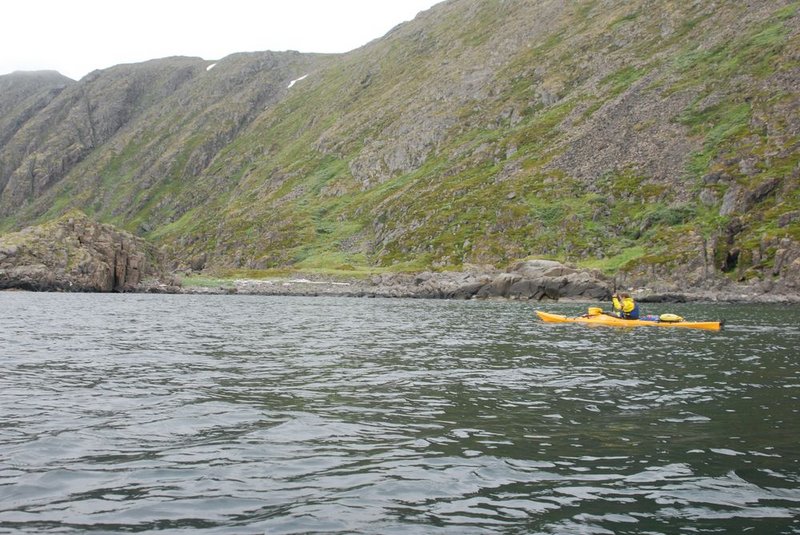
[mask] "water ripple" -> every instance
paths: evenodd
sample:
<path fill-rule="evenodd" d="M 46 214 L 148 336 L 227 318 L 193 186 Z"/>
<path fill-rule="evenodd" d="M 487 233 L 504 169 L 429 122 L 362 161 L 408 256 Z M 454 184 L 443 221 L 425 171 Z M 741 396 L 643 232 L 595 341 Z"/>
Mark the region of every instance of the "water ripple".
<path fill-rule="evenodd" d="M 721 532 L 800 533 L 800 484 L 797 403 L 800 374 L 797 358 L 800 311 L 790 307 L 674 306 L 672 311 L 688 317 L 727 317 L 729 327 L 721 333 L 607 329 L 544 325 L 534 320 L 531 307 L 521 303 L 195 296 L 93 295 L 0 293 L 0 403 L 0 531 L 27 533 L 65 532 L 350 533 L 714 533 Z M 577 305 L 552 305 L 558 312 L 577 313 Z"/>

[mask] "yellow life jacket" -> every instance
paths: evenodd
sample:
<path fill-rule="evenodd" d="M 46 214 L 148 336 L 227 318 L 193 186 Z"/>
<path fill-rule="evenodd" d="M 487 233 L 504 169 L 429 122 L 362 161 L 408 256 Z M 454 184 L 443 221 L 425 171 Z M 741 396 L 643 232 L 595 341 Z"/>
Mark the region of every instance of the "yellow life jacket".
<path fill-rule="evenodd" d="M 622 305 L 622 311 L 625 313 L 629 313 L 633 311 L 635 307 L 635 303 L 633 298 L 629 297 L 625 297 L 627 298 L 623 298 Z"/>
<path fill-rule="evenodd" d="M 619 315 L 623 315 L 626 317 L 630 314 L 636 309 L 636 305 L 633 298 L 629 297 L 624 297 L 621 301 L 616 297 L 612 297 L 612 303 L 613 311 Z"/>

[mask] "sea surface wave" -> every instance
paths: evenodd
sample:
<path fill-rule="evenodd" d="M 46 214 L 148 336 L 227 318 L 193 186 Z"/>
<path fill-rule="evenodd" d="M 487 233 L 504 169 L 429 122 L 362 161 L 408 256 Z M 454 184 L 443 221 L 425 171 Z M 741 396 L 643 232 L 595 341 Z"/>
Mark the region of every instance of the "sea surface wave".
<path fill-rule="evenodd" d="M 427 534 L 500 533 L 586 534 L 625 533 L 800 533 L 800 362 L 800 307 L 792 306 L 702 304 L 647 305 L 647 313 L 675 312 L 692 319 L 727 319 L 723 332 L 542 324 L 533 316 L 534 305 L 522 302 L 235 296 L 58 294 L 1 292 L 0 311 L 0 532 L 19 533 L 423 533 Z M 538 305 L 559 313 L 581 314 L 584 304 Z"/>

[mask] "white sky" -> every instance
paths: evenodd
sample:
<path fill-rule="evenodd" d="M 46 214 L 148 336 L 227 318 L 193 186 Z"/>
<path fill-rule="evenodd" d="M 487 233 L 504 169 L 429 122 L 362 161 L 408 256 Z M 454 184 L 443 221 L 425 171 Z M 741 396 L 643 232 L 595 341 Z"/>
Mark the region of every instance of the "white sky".
<path fill-rule="evenodd" d="M 170 56 L 197 56 L 209 60 L 220 59 L 234 52 L 297 50 L 303 52 L 339 53 L 349 51 L 385 34 L 396 25 L 409 19 L 442 0 L 126 0 L 11 0 L 0 7 L 0 75 L 19 70 L 55 70 L 76 80 L 92 71 L 123 63 L 133 63 Z"/>

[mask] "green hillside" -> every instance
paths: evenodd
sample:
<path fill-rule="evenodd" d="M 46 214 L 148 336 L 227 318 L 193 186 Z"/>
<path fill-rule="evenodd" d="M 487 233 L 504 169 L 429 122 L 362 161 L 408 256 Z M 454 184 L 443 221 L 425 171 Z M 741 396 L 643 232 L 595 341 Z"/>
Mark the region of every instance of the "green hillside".
<path fill-rule="evenodd" d="M 799 1 L 750 2 L 449 0 L 364 47 L 344 55 L 273 53 L 237 54 L 215 62 L 192 58 L 172 58 L 100 71 L 60 89 L 26 89 L 40 105 L 3 104 L 6 92 L 0 94 L 0 230 L 10 231 L 78 208 L 100 221 L 112 223 L 161 246 L 177 266 L 221 272 L 283 268 L 353 272 L 462 268 L 466 264 L 506 265 L 524 257 L 553 258 L 611 271 L 625 270 L 642 281 L 649 277 L 681 279 L 693 285 L 720 274 L 735 280 L 780 278 L 800 282 L 800 134 Z M 11 88 L 14 74 L 0 79 Z"/>

